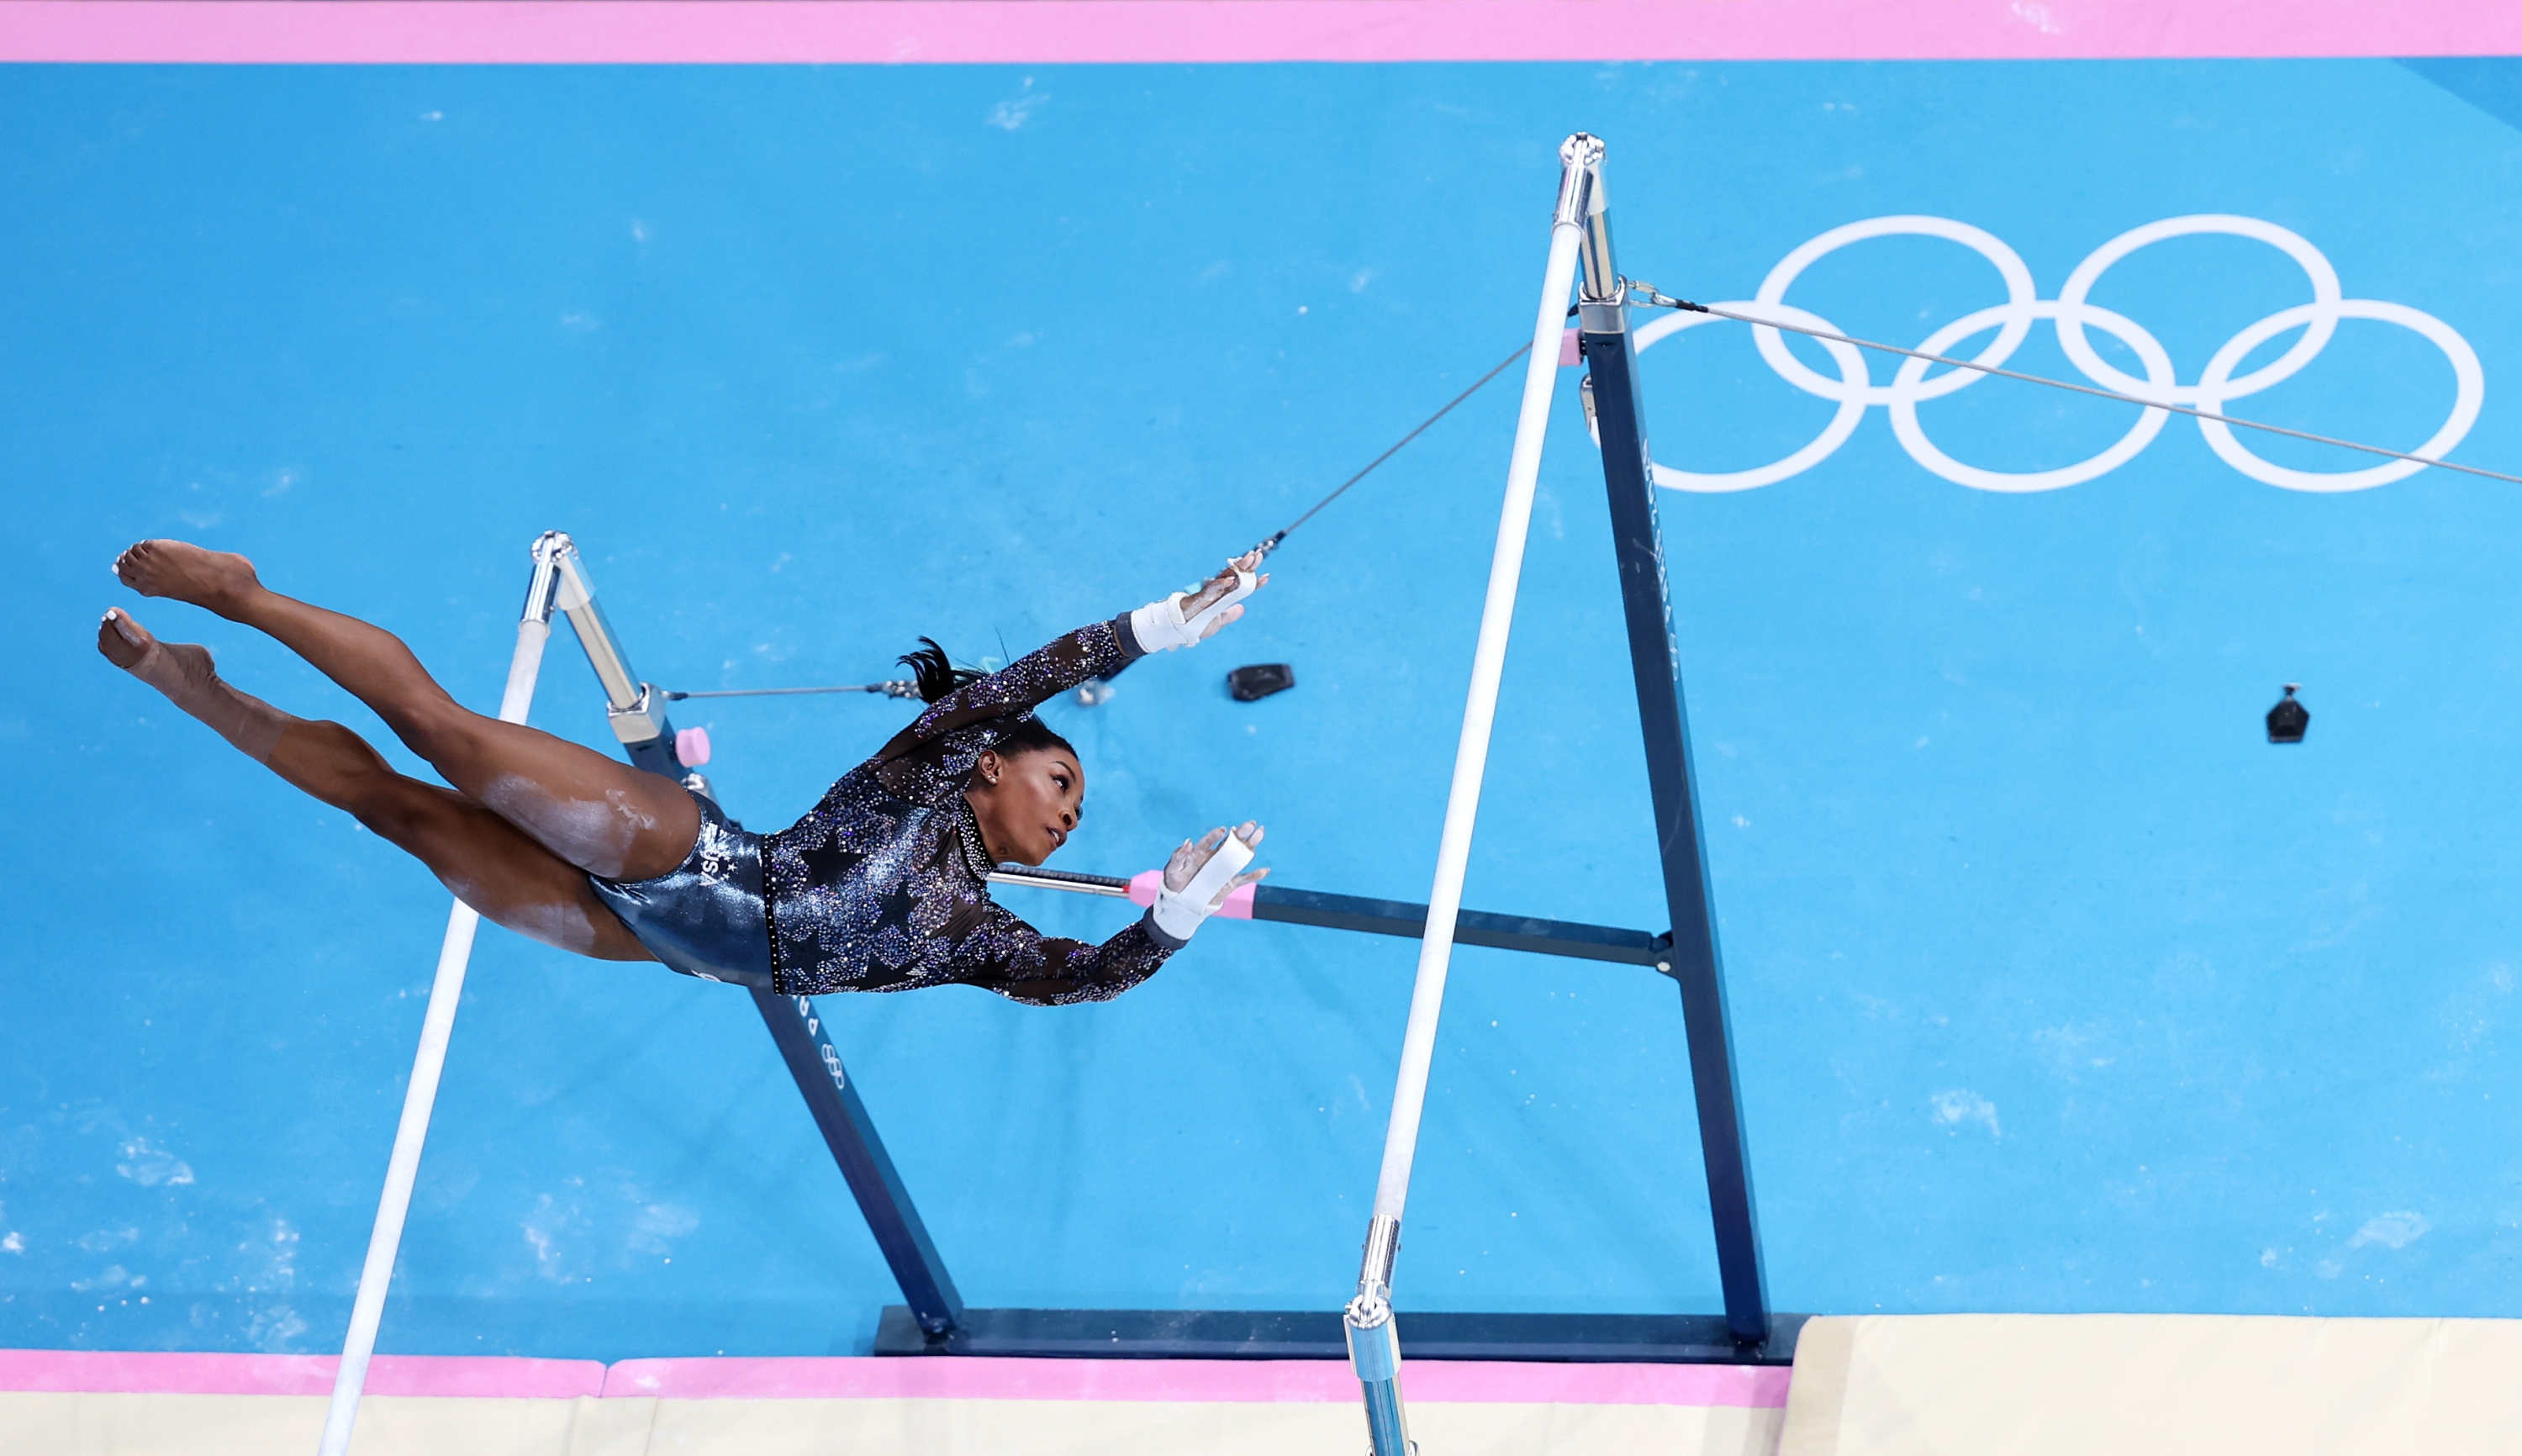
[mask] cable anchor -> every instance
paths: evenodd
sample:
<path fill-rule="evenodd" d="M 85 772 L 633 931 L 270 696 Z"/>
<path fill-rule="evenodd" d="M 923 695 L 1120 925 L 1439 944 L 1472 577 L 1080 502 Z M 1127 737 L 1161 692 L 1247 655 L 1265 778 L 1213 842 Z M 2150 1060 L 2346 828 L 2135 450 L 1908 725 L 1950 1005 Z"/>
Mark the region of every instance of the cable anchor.
<path fill-rule="evenodd" d="M 1711 311 L 1701 305 L 1662 294 L 1652 283 L 1622 277 L 1619 281 L 1624 292 L 1633 295 L 1629 301 L 1651 306 L 1658 306 L 1704 313 Z"/>

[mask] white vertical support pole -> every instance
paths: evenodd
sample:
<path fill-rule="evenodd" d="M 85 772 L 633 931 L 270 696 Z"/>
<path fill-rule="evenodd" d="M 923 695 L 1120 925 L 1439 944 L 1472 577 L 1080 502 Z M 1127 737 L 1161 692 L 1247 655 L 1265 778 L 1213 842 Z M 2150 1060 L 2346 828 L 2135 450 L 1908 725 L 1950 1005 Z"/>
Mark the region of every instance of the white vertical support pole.
<path fill-rule="evenodd" d="M 1361 1382 L 1375 1456 L 1411 1456 L 1399 1387 L 1399 1339 L 1390 1301 L 1390 1284 L 1449 964 L 1557 373 L 1562 336 L 1594 190 L 1590 179 L 1602 143 L 1581 133 L 1562 145 L 1563 178 L 1476 648 L 1358 1292 L 1344 1313 L 1353 1368 Z"/>
<path fill-rule="evenodd" d="M 458 901 L 450 912 L 428 1006 L 319 1447 L 320 1456 L 347 1456 L 406 1215 L 479 921 L 479 913 Z M 498 717 L 502 722 L 523 723 L 528 714 L 549 632 L 549 569 L 538 560 L 535 587 L 530 591 L 527 616 L 522 620 Z"/>

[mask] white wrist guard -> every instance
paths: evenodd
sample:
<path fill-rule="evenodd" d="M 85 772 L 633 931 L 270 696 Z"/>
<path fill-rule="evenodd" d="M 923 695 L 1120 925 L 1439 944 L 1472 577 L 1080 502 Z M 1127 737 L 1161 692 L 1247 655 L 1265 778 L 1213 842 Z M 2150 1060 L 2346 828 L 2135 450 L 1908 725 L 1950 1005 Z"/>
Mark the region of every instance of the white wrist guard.
<path fill-rule="evenodd" d="M 1202 922 L 1220 907 L 1226 897 L 1229 881 L 1253 860 L 1253 849 L 1231 830 L 1192 879 L 1180 892 L 1160 888 L 1151 912 L 1157 927 L 1176 940 L 1189 940 Z"/>
<path fill-rule="evenodd" d="M 1254 574 L 1236 570 L 1237 585 L 1222 598 L 1187 621 L 1183 613 L 1183 604 L 1191 593 L 1179 592 L 1134 610 L 1130 615 L 1131 628 L 1141 647 L 1149 653 L 1196 645 L 1217 617 L 1251 594 L 1258 582 Z"/>

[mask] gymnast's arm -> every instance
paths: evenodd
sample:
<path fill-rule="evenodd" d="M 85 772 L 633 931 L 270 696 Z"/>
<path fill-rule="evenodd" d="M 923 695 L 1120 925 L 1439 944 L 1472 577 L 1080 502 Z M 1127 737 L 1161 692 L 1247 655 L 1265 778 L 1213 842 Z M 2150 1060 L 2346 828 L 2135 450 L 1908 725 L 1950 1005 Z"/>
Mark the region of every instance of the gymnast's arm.
<path fill-rule="evenodd" d="M 1195 618 L 1217 603 L 1267 585 L 1266 573 L 1243 583 L 1260 565 L 1257 550 L 1233 563 L 1194 593 L 1164 599 L 1107 621 L 1079 628 L 998 672 L 966 683 L 942 697 L 876 754 L 877 763 L 899 759 L 960 728 L 991 720 L 1015 717 L 1094 678 L 1111 676 L 1150 650 L 1170 650 L 1207 636 L 1242 616 L 1239 598 L 1200 624 L 1195 635 L 1188 631 L 1183 617 Z"/>
<path fill-rule="evenodd" d="M 972 681 L 942 697 L 880 750 L 875 759 L 880 763 L 900 759 L 961 728 L 992 720 L 1016 717 L 1090 679 L 1115 673 L 1144 653 L 1124 617 L 1079 628 L 999 671 Z"/>
<path fill-rule="evenodd" d="M 981 924 L 959 942 L 951 965 L 950 980 L 982 987 L 1022 1004 L 1049 1007 L 1109 1000 L 1149 978 L 1185 941 L 1166 934 L 1148 914 L 1099 945 L 1043 935 L 1026 922 L 993 901 L 984 900 L 980 907 Z"/>
<path fill-rule="evenodd" d="M 973 908 L 975 929 L 959 935 L 950 963 L 952 980 L 982 986 L 1028 1005 L 1051 1006 L 1111 999 L 1152 975 L 1236 890 L 1266 877 L 1268 869 L 1239 872 L 1267 832 L 1254 822 L 1233 829 L 1219 827 L 1179 847 L 1167 861 L 1156 903 L 1142 918 L 1099 946 L 1045 936 L 983 894 Z"/>

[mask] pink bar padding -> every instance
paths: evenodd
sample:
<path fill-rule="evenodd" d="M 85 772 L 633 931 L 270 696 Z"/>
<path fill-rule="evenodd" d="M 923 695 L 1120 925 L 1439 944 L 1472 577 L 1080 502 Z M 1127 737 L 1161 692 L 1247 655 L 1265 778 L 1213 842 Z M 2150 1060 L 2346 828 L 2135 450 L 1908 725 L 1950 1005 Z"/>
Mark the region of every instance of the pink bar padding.
<path fill-rule="evenodd" d="M 701 768 L 709 762 L 712 752 L 711 742 L 705 728 L 695 727 L 679 729 L 676 736 L 676 754 L 678 761 L 687 768 Z"/>
<path fill-rule="evenodd" d="M 1349 1365 L 1328 1361 L 1077 1360 L 981 1358 L 656 1358 L 616 1363 L 606 1375 L 606 1395 L 696 1399 L 876 1398 L 1296 1403 L 1354 1403 L 1359 1391 Z M 1404 1391 L 1411 1400 L 1463 1403 L 1633 1404 L 1783 1408 L 1791 1373 L 1786 1367 L 1563 1364 L 1424 1361 L 1405 1366 Z"/>
<path fill-rule="evenodd" d="M 1130 882 L 1129 897 L 1134 904 L 1144 907 L 1154 905 L 1161 886 L 1162 870 L 1147 870 L 1135 875 Z M 1256 884 L 1247 884 L 1233 891 L 1214 914 L 1222 917 L 1251 919 Z"/>
<path fill-rule="evenodd" d="M 1578 330 L 1572 327 L 1563 332 L 1558 362 L 1561 367 L 1570 367 L 1578 365 L 1582 358 Z"/>
<path fill-rule="evenodd" d="M 0 61 L 135 63 L 1057 63 L 2100 59 L 2382 57 L 2522 54 L 2522 6 L 2507 0 L 0 0 Z"/>
<path fill-rule="evenodd" d="M 140 1351 L 0 1350 L 0 1390 L 118 1393 L 330 1395 L 338 1363 L 338 1356 Z M 365 1391 L 376 1395 L 561 1398 L 598 1395 L 602 1390 L 606 1368 L 601 1362 L 509 1357 L 377 1355 L 370 1366 Z"/>

